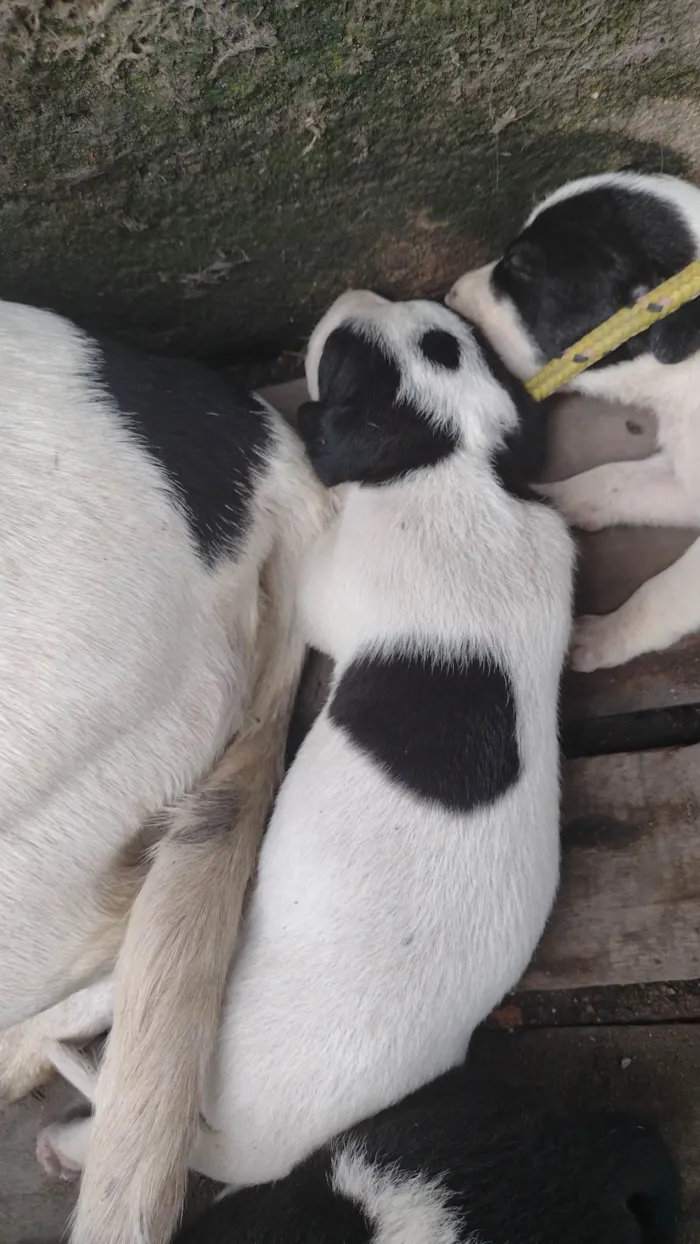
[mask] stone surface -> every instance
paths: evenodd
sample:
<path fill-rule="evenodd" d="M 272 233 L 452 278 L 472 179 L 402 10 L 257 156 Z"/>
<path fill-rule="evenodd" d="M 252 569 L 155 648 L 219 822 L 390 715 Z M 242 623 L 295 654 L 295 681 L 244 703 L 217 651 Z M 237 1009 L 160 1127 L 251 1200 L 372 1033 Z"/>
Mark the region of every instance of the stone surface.
<path fill-rule="evenodd" d="M 78 0 L 0 0 L 0 294 L 48 305 L 144 345 L 232 359 L 244 349 L 265 356 L 297 343 L 329 300 L 347 285 L 368 284 L 395 295 L 442 292 L 464 268 L 493 254 L 537 196 L 571 176 L 627 165 L 699 176 L 698 132 L 700 8 L 692 0 L 473 0 Z"/>

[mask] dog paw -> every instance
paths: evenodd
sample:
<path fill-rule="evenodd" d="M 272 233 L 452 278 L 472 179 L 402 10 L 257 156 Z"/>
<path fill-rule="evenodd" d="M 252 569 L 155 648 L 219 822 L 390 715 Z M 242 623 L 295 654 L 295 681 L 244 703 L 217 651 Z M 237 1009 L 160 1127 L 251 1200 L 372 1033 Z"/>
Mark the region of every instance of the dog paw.
<path fill-rule="evenodd" d="M 541 495 L 549 499 L 569 525 L 586 532 L 598 531 L 609 525 L 607 514 L 609 508 L 604 497 L 585 496 L 580 489 L 574 486 L 572 480 L 563 482 L 537 485 L 535 490 Z"/>
<path fill-rule="evenodd" d="M 609 668 L 624 664 L 636 654 L 629 650 L 625 640 L 623 629 L 613 615 L 589 615 L 580 617 L 574 624 L 570 653 L 570 664 L 572 669 L 578 672 L 590 672 L 602 668 Z"/>
<path fill-rule="evenodd" d="M 61 1151 L 61 1134 L 63 1129 L 61 1124 L 53 1124 L 42 1130 L 37 1139 L 35 1152 L 38 1163 L 49 1176 L 60 1179 L 66 1182 L 76 1182 L 80 1177 L 81 1171 L 79 1167 Z"/>

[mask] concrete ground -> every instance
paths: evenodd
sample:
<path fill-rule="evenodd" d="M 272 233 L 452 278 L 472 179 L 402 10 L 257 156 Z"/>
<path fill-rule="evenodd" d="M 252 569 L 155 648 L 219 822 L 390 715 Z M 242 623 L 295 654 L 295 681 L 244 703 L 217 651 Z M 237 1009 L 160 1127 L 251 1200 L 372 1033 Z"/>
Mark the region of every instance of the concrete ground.
<path fill-rule="evenodd" d="M 62 1116 L 76 1104 L 76 1094 L 61 1083 L 57 1082 L 24 1101 L 7 1108 L 0 1117 L 0 1244 L 43 1244 L 60 1238 L 75 1200 L 75 1186 L 48 1179 L 34 1158 L 34 1147 L 37 1133 L 46 1124 Z"/>

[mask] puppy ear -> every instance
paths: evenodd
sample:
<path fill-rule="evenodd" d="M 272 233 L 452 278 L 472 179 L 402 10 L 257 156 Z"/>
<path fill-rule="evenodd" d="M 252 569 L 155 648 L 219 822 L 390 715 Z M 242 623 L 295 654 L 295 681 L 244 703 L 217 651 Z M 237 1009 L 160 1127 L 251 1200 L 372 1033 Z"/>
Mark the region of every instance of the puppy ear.
<path fill-rule="evenodd" d="M 298 411 L 298 428 L 315 472 L 326 488 L 349 482 L 378 485 L 400 478 L 409 472 L 434 465 L 454 451 L 458 439 L 449 430 L 432 426 L 428 419 L 408 402 L 392 400 L 376 402 L 376 394 L 369 394 L 355 402 L 339 403 L 332 400 L 305 403 Z"/>
<path fill-rule="evenodd" d="M 326 487 L 333 487 L 341 483 L 364 477 L 370 469 L 371 448 L 352 404 L 327 401 L 307 401 L 297 411 L 297 426 L 315 472 Z"/>
<path fill-rule="evenodd" d="M 655 358 L 663 364 L 680 363 L 696 352 L 700 350 L 700 299 L 696 299 L 685 304 L 665 319 L 652 326 L 649 332 L 651 349 Z"/>
<path fill-rule="evenodd" d="M 529 237 L 521 236 L 508 245 L 501 259 L 500 263 L 508 274 L 520 279 L 529 281 L 535 279 L 541 274 L 543 257 L 541 247 Z"/>

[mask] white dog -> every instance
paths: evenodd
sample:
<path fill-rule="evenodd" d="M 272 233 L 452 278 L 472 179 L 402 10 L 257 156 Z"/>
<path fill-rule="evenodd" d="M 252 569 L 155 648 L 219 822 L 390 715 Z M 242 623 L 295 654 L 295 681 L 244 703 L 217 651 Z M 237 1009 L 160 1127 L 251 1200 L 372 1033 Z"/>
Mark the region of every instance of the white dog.
<path fill-rule="evenodd" d="M 111 982 L 105 981 L 61 1004 L 60 999 L 112 972 L 133 901 L 148 869 L 147 846 L 159 843 L 121 950 L 115 1022 L 100 1087 L 95 1144 L 73 1239 L 88 1242 L 91 1207 L 100 1204 L 100 1244 L 112 1244 L 106 1207 L 113 1204 L 115 1221 L 128 1221 L 130 1206 L 154 1243 L 173 1229 L 201 1098 L 203 1076 L 212 1052 L 241 906 L 283 754 L 286 725 L 304 651 L 295 605 L 300 553 L 323 524 L 328 502 L 294 434 L 258 399 L 195 364 L 145 357 L 91 339 L 61 317 L 31 308 L 0 302 L 0 1031 L 0 1101 L 23 1095 L 48 1075 L 44 1038 L 75 1037 L 108 1027 L 113 1009 Z M 143 1164 L 143 1184 L 130 1189 L 128 1160 Z M 210 782 L 183 799 L 225 753 Z"/>
<path fill-rule="evenodd" d="M 621 173 L 586 178 L 565 185 L 539 205 L 499 261 L 463 276 L 448 294 L 447 303 L 479 324 L 511 369 L 524 379 L 621 308 L 632 303 L 700 255 L 700 189 L 673 177 Z M 600 466 L 546 489 L 570 522 L 590 532 L 616 524 L 700 526 L 700 300 L 691 302 L 624 345 L 572 381 L 569 388 L 614 401 L 645 406 L 654 410 L 658 425 L 658 452 L 648 459 Z M 571 662 L 578 671 L 619 665 L 647 651 L 662 649 L 700 628 L 700 539 L 675 564 L 643 585 L 624 605 L 608 616 L 581 618 L 575 628 Z"/>
<path fill-rule="evenodd" d="M 261 851 L 258 873 L 233 972 L 192 1164 L 207 1175 L 237 1186 L 277 1179 L 333 1134 L 399 1099 L 464 1058 L 472 1031 L 522 975 L 540 936 L 555 894 L 559 858 L 557 696 L 570 625 L 573 548 L 563 518 L 527 490 L 526 480 L 542 465 L 542 413 L 465 322 L 442 306 L 425 302 L 393 304 L 369 293 L 351 293 L 336 302 L 312 336 L 306 365 L 311 401 L 299 411 L 299 427 L 318 475 L 329 486 L 344 485 L 341 515 L 308 553 L 301 576 L 300 609 L 309 641 L 336 662 L 329 700 L 304 741 L 283 783 Z M 49 1168 L 75 1172 L 86 1157 L 90 1120 L 51 1127 L 39 1140 L 39 1156 Z M 56 1065 L 90 1095 L 90 1076 L 70 1052 L 57 1051 Z"/>

